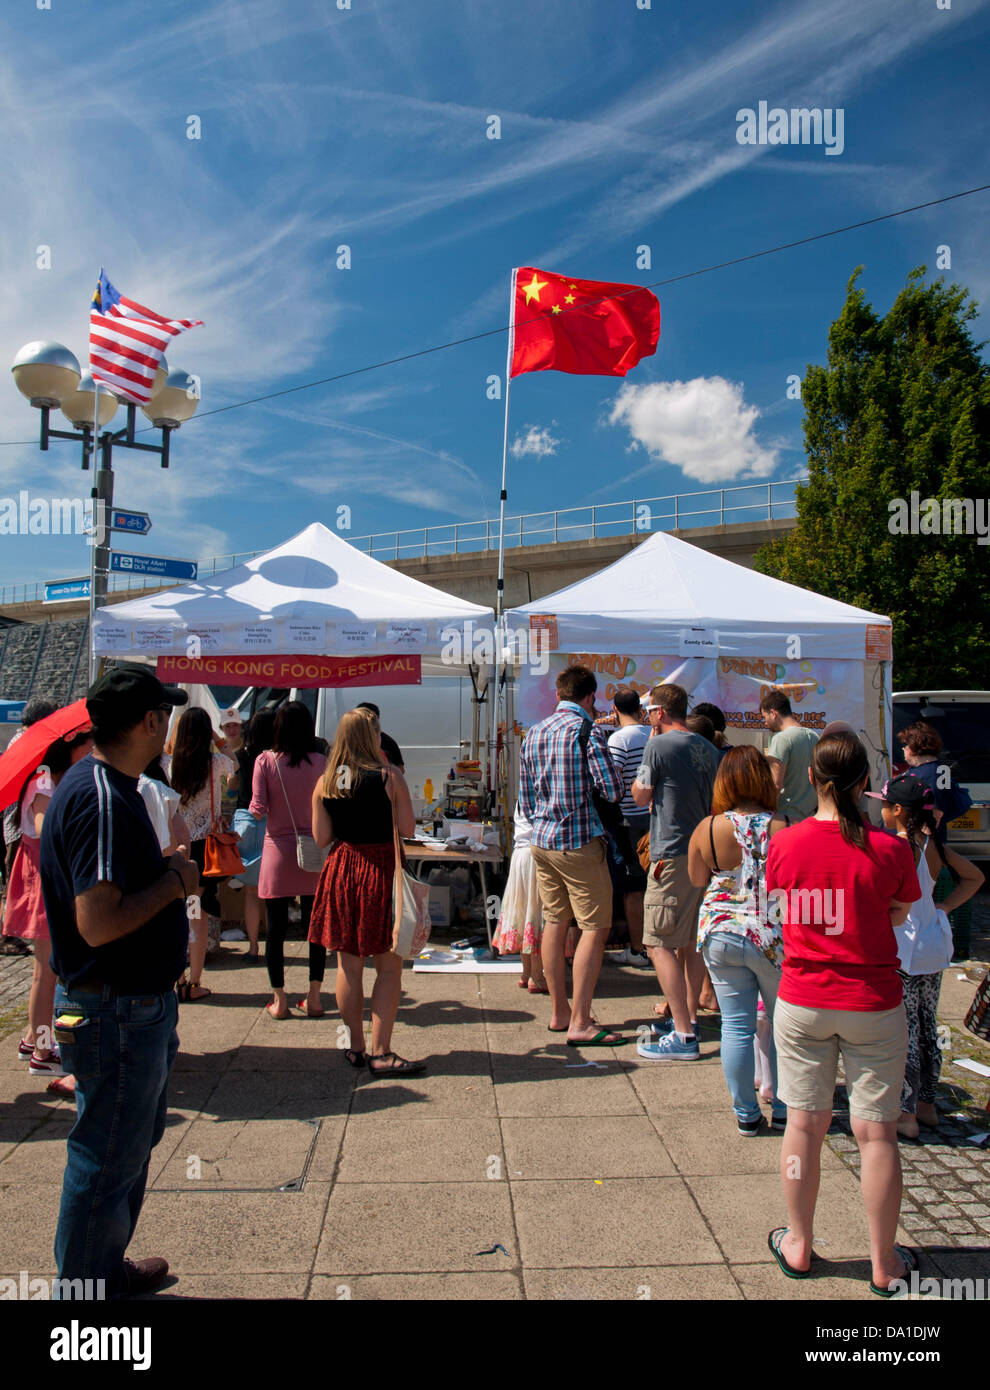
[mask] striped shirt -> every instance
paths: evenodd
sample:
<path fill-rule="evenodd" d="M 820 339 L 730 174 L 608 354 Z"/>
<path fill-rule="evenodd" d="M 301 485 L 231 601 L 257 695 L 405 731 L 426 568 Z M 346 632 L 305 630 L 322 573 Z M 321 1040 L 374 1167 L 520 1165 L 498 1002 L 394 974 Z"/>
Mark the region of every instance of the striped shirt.
<path fill-rule="evenodd" d="M 606 728 L 591 727 L 586 757 L 578 738 L 586 715 L 577 704 L 563 700 L 552 715 L 530 729 L 526 736 L 521 755 L 519 807 L 532 826 L 532 846 L 560 851 L 579 848 L 604 832 L 592 800 L 593 786 L 609 801 L 619 801 L 624 785 L 608 751 Z"/>
<path fill-rule="evenodd" d="M 642 752 L 651 734 L 650 727 L 640 724 L 622 726 L 608 737 L 608 749 L 616 768 L 619 772 L 623 783 L 623 794 L 621 809 L 623 816 L 642 818 L 648 816 L 649 808 L 637 806 L 631 795 L 631 787 L 636 778 L 642 759 Z"/>

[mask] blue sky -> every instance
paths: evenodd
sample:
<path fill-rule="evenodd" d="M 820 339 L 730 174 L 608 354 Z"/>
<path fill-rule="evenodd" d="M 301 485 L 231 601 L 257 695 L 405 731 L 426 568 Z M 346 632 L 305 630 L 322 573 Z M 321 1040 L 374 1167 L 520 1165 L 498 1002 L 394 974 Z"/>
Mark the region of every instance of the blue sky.
<path fill-rule="evenodd" d="M 0 151 L 4 188 L 0 330 L 6 362 L 30 338 L 55 338 L 85 357 L 88 303 L 101 264 L 120 291 L 164 313 L 206 321 L 176 342 L 169 361 L 201 376 L 205 411 L 506 324 L 511 266 L 533 265 L 587 278 L 648 283 L 985 182 L 990 0 L 792 0 L 788 3 L 655 0 L 647 11 L 632 0 L 354 0 L 166 0 L 118 7 L 53 0 L 49 11 L 26 1 L 0 16 Z M 510 418 L 509 513 L 791 478 L 802 470 L 801 402 L 786 399 L 786 377 L 824 359 L 827 331 L 858 263 L 869 299 L 885 310 L 912 269 L 949 245 L 952 275 L 985 301 L 990 285 L 985 232 L 990 193 L 660 289 L 662 329 L 659 351 L 623 380 L 545 372 L 513 381 Z M 193 558 L 269 546 L 348 505 L 352 536 L 497 515 L 504 405 L 486 397 L 487 377 L 505 372 L 505 336 L 495 337 L 186 425 L 175 438 L 169 474 L 144 455 L 116 453 L 116 501 L 151 511 L 155 530 L 133 549 Z M 844 110 L 844 148 L 739 145 L 736 111 L 760 103 Z M 75 446 L 60 443 L 44 456 L 35 442 L 0 448 L 0 497 L 86 495 Z M 79 538 L 0 536 L 0 583 L 86 573 L 90 552 Z M 37 421 L 7 375 L 0 391 L 0 440 L 36 440 Z M 51 247 L 51 269 L 36 268 L 38 246 Z M 351 269 L 337 269 L 338 246 L 350 246 Z M 490 115 L 501 119 L 501 139 L 485 138 Z M 637 247 L 647 245 L 653 266 L 637 269 Z M 201 139 L 187 139 L 190 116 L 200 117 Z"/>

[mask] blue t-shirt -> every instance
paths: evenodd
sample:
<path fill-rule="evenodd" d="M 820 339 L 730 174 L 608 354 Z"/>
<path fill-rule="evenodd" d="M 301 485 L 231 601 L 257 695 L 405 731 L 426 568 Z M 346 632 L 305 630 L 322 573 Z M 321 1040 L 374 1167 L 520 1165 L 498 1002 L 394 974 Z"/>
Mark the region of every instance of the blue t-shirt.
<path fill-rule="evenodd" d="M 136 780 L 89 754 L 66 772 L 54 792 L 43 822 L 40 853 L 42 888 L 52 945 L 52 968 L 65 983 L 100 982 L 123 994 L 159 994 L 171 990 L 185 967 L 188 927 L 184 900 L 178 897 L 130 935 L 99 947 L 89 946 L 77 930 L 75 898 L 102 880 L 115 883 L 125 896 L 146 889 L 162 877 L 167 868 Z"/>

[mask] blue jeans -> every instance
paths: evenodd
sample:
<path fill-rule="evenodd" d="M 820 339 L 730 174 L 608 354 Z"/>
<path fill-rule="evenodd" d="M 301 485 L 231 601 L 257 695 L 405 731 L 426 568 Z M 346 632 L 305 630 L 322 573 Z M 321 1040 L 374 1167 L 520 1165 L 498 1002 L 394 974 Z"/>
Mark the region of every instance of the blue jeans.
<path fill-rule="evenodd" d="M 132 1237 L 142 1205 L 152 1150 L 162 1137 L 166 1123 L 168 1077 L 178 1048 L 176 995 L 118 996 L 108 991 L 67 991 L 59 984 L 55 999 L 56 1021 L 63 1015 L 82 1015 L 81 1023 L 56 1029 L 65 1069 L 76 1078 L 76 1120 L 67 1140 L 67 1157 L 55 1243 L 56 1264 L 61 1279 L 105 1279 L 105 1297 L 116 1298 L 122 1291 L 124 1255 Z"/>
<path fill-rule="evenodd" d="M 756 1034 L 758 996 L 762 996 L 767 1014 L 771 1022 L 782 970 L 773 964 L 747 939 L 737 934 L 715 931 L 706 938 L 702 953 L 714 987 L 721 1013 L 721 1062 L 737 1119 L 755 1121 L 761 1113 L 754 1086 L 754 1042 Z M 777 1077 L 776 1051 L 771 1033 L 769 1052 L 774 1089 L 772 1112 L 777 1117 L 785 1115 L 786 1108 L 776 1095 Z"/>

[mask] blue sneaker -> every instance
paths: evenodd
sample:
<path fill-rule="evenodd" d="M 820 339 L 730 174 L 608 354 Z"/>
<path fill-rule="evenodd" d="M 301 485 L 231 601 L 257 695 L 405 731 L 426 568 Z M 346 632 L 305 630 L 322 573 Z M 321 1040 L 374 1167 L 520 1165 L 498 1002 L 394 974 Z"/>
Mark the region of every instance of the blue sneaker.
<path fill-rule="evenodd" d="M 661 1038 L 670 1034 L 673 1030 L 673 1022 L 672 1018 L 668 1017 L 655 1021 L 651 1026 L 651 1031 L 655 1037 Z M 701 1038 L 698 1020 L 693 1020 L 693 1029 L 695 1041 L 700 1044 Z"/>
<path fill-rule="evenodd" d="M 640 1056 L 652 1060 L 663 1061 L 700 1060 L 700 1050 L 696 1039 L 688 1043 L 683 1042 L 676 1032 L 672 1031 L 655 1042 L 637 1044 L 637 1051 Z"/>

